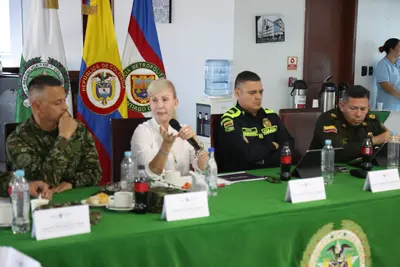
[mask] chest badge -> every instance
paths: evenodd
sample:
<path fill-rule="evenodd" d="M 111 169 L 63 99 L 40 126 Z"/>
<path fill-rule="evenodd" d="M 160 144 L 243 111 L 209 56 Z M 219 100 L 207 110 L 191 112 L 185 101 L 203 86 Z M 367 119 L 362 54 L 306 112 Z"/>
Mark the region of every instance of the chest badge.
<path fill-rule="evenodd" d="M 266 127 L 270 127 L 272 125 L 269 119 L 265 118 L 263 120 L 263 126 Z"/>

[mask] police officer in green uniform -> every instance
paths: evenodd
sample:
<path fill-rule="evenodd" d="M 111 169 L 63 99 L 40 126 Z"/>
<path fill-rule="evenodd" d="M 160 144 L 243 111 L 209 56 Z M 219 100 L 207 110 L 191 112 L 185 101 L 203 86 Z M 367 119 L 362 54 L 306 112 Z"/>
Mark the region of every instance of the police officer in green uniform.
<path fill-rule="evenodd" d="M 279 117 L 273 110 L 265 109 L 261 107 L 263 93 L 263 89 L 260 77 L 255 73 L 249 71 L 245 71 L 237 75 L 235 82 L 235 95 L 237 99 L 237 105 L 226 112 L 221 118 L 221 126 L 219 138 L 220 145 L 217 149 L 219 169 L 220 172 L 226 172 L 246 170 L 280 166 L 280 152 L 282 147 L 287 140 L 293 148 L 293 139 L 281 121 Z"/>
<path fill-rule="evenodd" d="M 361 147 L 367 135 L 372 136 L 372 141 L 373 145 L 379 145 L 385 143 L 390 138 L 390 133 L 380 122 L 374 114 L 369 113 L 369 101 L 370 93 L 365 87 L 358 85 L 347 88 L 342 99 L 339 103 L 337 108 L 326 112 L 321 115 L 318 120 L 315 127 L 314 135 L 309 149 L 321 149 L 324 145 L 326 139 L 332 140 L 333 147 L 341 147 L 344 149 L 335 153 L 335 158 L 336 162 L 346 163 L 357 158 L 361 157 Z"/>
<path fill-rule="evenodd" d="M 41 180 L 51 188 L 53 193 L 57 193 L 77 187 L 94 186 L 99 182 L 102 174 L 97 152 L 92 135 L 83 124 L 75 120 L 69 115 L 66 100 L 66 94 L 61 82 L 56 78 L 49 76 L 36 76 L 28 85 L 28 97 L 31 105 L 32 115 L 28 120 L 18 126 L 16 130 L 7 138 L 6 147 L 8 157 L 13 169 L 25 169 L 25 178 L 29 181 Z"/>

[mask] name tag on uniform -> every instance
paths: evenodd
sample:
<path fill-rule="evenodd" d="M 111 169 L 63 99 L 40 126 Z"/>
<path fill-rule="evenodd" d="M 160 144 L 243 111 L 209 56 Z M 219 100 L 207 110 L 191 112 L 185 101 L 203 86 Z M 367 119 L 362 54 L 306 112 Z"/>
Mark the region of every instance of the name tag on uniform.
<path fill-rule="evenodd" d="M 286 192 L 285 201 L 296 203 L 307 202 L 326 199 L 326 195 L 324 181 L 322 177 L 318 177 L 314 178 L 303 179 L 293 180 L 289 180 L 287 190 Z"/>
<path fill-rule="evenodd" d="M 365 191 L 369 191 L 369 190 L 374 193 L 376 192 L 380 192 L 400 189 L 400 179 L 398 169 L 386 169 L 388 170 L 372 171 L 368 172 L 368 173 L 363 189 Z"/>

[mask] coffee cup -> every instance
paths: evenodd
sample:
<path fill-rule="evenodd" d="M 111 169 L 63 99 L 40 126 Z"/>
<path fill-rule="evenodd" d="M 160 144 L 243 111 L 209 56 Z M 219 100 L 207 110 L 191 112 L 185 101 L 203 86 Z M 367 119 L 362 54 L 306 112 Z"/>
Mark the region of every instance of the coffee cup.
<path fill-rule="evenodd" d="M 114 193 L 114 195 L 109 197 L 113 204 L 112 206 L 118 208 L 129 208 L 132 206 L 133 202 L 133 194 L 132 192 L 128 192 L 122 191 L 124 192 L 118 192 Z"/>
<path fill-rule="evenodd" d="M 186 178 L 181 176 L 181 175 L 180 171 L 176 170 L 168 170 L 164 172 L 164 180 L 168 183 L 179 186 L 183 185 L 186 181 Z"/>
<path fill-rule="evenodd" d="M 11 225 L 12 221 L 12 204 L 10 203 L 0 203 L 0 225 Z"/>

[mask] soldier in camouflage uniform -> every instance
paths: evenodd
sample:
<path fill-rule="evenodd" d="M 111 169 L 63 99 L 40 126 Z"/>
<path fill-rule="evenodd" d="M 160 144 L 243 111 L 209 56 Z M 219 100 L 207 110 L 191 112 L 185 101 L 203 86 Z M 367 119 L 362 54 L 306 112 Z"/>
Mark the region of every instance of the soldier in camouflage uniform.
<path fill-rule="evenodd" d="M 345 163 L 355 159 L 361 157 L 361 147 L 364 140 L 367 135 L 372 136 L 373 145 L 379 145 L 385 143 L 390 138 L 390 133 L 380 122 L 374 114 L 369 113 L 369 100 L 370 92 L 364 87 L 356 85 L 347 89 L 343 98 L 339 103 L 339 107 L 326 112 L 321 115 L 318 120 L 315 127 L 314 135 L 309 149 L 321 149 L 324 145 L 326 139 L 331 139 L 333 147 L 342 147 L 344 151 L 339 151 L 335 152 L 335 161 Z"/>
<path fill-rule="evenodd" d="M 61 82 L 50 76 L 36 76 L 30 83 L 28 89 L 28 95 L 32 111 L 32 116 L 22 124 L 8 137 L 6 145 L 8 158 L 14 169 L 24 169 L 26 178 L 30 181 L 41 180 L 53 188 L 52 191 L 58 193 L 75 187 L 90 186 L 96 185 L 101 177 L 101 170 L 98 157 L 93 138 L 85 126 L 71 117 L 67 111 L 66 94 Z"/>
<path fill-rule="evenodd" d="M 294 141 L 277 114 L 272 110 L 261 108 L 263 90 L 260 78 L 257 74 L 249 71 L 245 71 L 237 75 L 235 82 L 235 95 L 238 101 L 237 105 L 226 112 L 221 118 L 221 126 L 219 139 L 221 143 L 217 149 L 219 161 L 218 163 L 219 171 L 224 172 L 238 171 L 256 169 L 279 166 L 281 150 L 286 141 L 293 149 Z"/>

